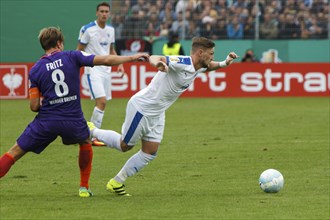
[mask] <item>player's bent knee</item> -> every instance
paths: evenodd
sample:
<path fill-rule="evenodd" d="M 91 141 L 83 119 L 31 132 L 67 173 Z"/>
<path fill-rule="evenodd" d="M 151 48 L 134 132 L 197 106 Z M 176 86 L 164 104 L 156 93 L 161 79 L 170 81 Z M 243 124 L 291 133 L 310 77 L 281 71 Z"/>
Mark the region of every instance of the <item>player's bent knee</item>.
<path fill-rule="evenodd" d="M 122 152 L 126 152 L 130 150 L 135 146 L 133 145 L 130 146 L 123 142 L 122 142 L 121 146 Z"/>

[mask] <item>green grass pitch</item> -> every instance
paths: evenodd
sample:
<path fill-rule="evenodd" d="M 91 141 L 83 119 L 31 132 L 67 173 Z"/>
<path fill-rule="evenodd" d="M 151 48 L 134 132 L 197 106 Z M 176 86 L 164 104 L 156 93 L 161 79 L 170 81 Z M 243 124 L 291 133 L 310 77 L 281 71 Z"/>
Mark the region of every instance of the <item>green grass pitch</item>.
<path fill-rule="evenodd" d="M 189 220 L 210 219 L 330 219 L 329 210 L 330 196 L 329 97 L 326 98 L 236 98 L 202 99 L 180 98 L 167 112 L 164 138 L 158 153 L 158 157 L 135 176 L 128 179 L 125 187 L 132 197 L 121 197 L 112 195 L 104 189 L 108 180 L 115 175 L 130 156 L 140 149 L 140 143 L 129 152 L 122 153 L 106 148 L 94 148 L 93 169 L 90 182 L 95 197 L 84 199 L 78 197 L 79 173 L 77 158 L 78 146 L 63 146 L 59 138 L 40 155 L 29 153 L 14 165 L 8 174 L 0 180 L 0 219 L 133 219 L 185 219 Z M 33 119 L 34 113 L 30 112 L 28 100 L 10 101 L 0 100 L 1 112 L 1 136 L 0 145 L 2 154 L 10 148 L 28 123 Z M 276 194 L 268 194 L 261 191 L 258 184 L 258 179 L 261 172 L 269 168 L 276 168 L 283 174 L 285 181 L 284 189 Z M 103 127 L 120 131 L 124 116 L 127 99 L 113 99 L 107 106 Z M 90 118 L 94 103 L 89 100 L 82 100 L 85 117 Z"/>

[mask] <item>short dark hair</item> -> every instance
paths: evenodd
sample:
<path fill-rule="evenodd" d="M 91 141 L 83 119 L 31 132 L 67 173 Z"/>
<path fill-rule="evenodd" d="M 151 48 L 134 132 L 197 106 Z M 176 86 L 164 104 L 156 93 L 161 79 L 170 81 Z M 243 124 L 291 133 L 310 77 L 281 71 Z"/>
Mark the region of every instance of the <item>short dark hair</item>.
<path fill-rule="evenodd" d="M 102 2 L 98 4 L 96 8 L 96 11 L 100 10 L 99 9 L 99 7 L 104 6 L 109 7 L 110 10 L 110 4 L 106 2 Z"/>
<path fill-rule="evenodd" d="M 38 38 L 40 42 L 41 46 L 45 51 L 56 47 L 58 41 L 63 42 L 64 42 L 64 37 L 60 28 L 58 27 L 48 27 L 40 30 L 38 37 Z"/>
<path fill-rule="evenodd" d="M 196 51 L 194 50 L 201 48 L 206 49 L 210 49 L 214 47 L 215 47 L 215 43 L 211 40 L 204 37 L 194 37 L 192 40 L 192 51 Z"/>

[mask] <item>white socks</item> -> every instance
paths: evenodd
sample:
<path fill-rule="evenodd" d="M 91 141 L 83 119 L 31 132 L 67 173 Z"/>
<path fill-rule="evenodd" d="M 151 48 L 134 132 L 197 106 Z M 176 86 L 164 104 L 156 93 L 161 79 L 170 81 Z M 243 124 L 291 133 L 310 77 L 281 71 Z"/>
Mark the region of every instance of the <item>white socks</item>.
<path fill-rule="evenodd" d="M 92 121 L 97 128 L 101 128 L 102 123 L 104 114 L 104 111 L 101 110 L 95 106 L 93 112 L 91 119 L 91 123 Z"/>
<path fill-rule="evenodd" d="M 111 130 L 107 130 L 96 128 L 92 130 L 92 137 L 94 137 L 98 139 L 100 141 L 104 142 L 108 147 L 116 149 L 120 151 L 122 151 L 120 144 L 121 142 L 121 136 L 120 134 L 116 132 Z"/>
<path fill-rule="evenodd" d="M 124 183 L 127 178 L 128 177 L 132 176 L 142 169 L 143 168 L 151 161 L 156 158 L 156 155 L 152 155 L 142 152 L 142 150 L 140 150 L 130 158 L 129 159 L 125 164 L 120 171 L 114 178 L 117 182 Z"/>

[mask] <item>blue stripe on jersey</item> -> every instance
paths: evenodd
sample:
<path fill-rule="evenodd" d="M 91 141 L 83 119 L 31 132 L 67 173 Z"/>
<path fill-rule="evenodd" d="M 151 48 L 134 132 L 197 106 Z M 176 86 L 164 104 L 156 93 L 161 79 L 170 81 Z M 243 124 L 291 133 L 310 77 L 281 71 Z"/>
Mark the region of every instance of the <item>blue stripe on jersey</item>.
<path fill-rule="evenodd" d="M 169 56 L 166 56 L 166 63 L 168 66 L 169 62 Z"/>
<path fill-rule="evenodd" d="M 124 141 L 126 144 L 129 143 L 129 142 L 133 135 L 135 131 L 139 124 L 139 123 L 143 116 L 140 112 L 137 111 L 130 126 L 126 135 L 124 139 Z"/>
<path fill-rule="evenodd" d="M 87 74 L 87 78 L 90 90 L 91 94 L 93 98 L 94 99 L 95 99 L 95 95 L 94 95 L 91 82 L 90 78 L 90 74 Z"/>
<path fill-rule="evenodd" d="M 178 57 L 180 61 L 178 63 L 186 64 L 187 65 L 191 65 L 191 59 L 188 57 Z"/>
<path fill-rule="evenodd" d="M 93 21 L 94 22 L 91 22 L 88 24 L 84 26 L 83 25 L 82 32 L 83 34 L 87 29 L 96 25 L 97 24 Z"/>

